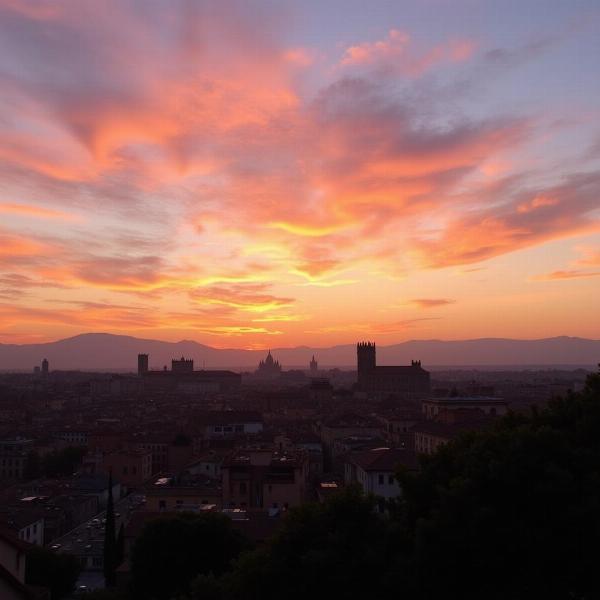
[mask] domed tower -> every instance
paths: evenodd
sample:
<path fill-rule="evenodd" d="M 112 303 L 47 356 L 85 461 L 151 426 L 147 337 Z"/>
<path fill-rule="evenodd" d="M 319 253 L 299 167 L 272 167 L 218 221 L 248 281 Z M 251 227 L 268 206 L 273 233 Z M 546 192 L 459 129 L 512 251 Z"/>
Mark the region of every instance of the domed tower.
<path fill-rule="evenodd" d="M 359 342 L 357 345 L 357 363 L 358 381 L 359 387 L 363 390 L 365 390 L 367 381 L 376 369 L 376 347 L 375 343 L 367 342 Z"/>

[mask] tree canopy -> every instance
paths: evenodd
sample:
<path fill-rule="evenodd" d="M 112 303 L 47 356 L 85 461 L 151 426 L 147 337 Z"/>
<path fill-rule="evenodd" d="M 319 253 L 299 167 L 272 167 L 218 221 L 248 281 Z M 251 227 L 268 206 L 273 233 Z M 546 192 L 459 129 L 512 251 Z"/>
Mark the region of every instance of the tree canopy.
<path fill-rule="evenodd" d="M 28 585 L 43 587 L 50 590 L 52 600 L 59 600 L 73 591 L 81 570 L 81 567 L 76 557 L 68 554 L 57 554 L 47 549 L 35 546 L 30 549 L 27 554 L 25 580 Z"/>
<path fill-rule="evenodd" d="M 527 416 L 510 414 L 488 431 L 464 435 L 423 460 L 421 472 L 416 475 L 398 473 L 404 493 L 398 516 L 412 539 L 409 567 L 401 578 L 415 598 L 433 598 L 456 594 L 462 598 L 515 599 L 538 597 L 549 599 L 598 597 L 597 565 L 600 534 L 600 376 L 591 375 L 583 392 L 551 401 L 545 410 L 534 410 Z"/>
<path fill-rule="evenodd" d="M 132 588 L 134 597 L 146 600 L 166 600 L 188 592 L 191 581 L 199 575 L 212 573 L 216 576 L 222 575 L 230 566 L 233 561 L 247 545 L 241 535 L 233 529 L 231 521 L 228 517 L 218 514 L 197 514 L 183 513 L 176 516 L 161 518 L 149 523 L 134 544 L 131 563 L 132 575 Z"/>

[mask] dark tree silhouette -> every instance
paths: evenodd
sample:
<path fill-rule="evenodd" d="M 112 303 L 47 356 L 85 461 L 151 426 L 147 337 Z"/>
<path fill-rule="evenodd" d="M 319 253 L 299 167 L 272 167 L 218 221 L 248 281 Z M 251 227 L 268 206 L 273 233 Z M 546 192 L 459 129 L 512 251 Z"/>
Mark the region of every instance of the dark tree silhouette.
<path fill-rule="evenodd" d="M 546 409 L 533 411 L 529 416 L 510 415 L 489 431 L 464 435 L 425 460 L 420 474 L 397 473 L 404 490 L 404 505 L 399 511 L 413 540 L 409 568 L 401 577 L 402 587 L 418 598 L 448 597 L 501 599 L 506 598 L 584 599 L 598 597 L 597 541 L 600 537 L 600 375 L 591 375 L 583 392 L 552 401 Z"/>
<path fill-rule="evenodd" d="M 376 598 L 393 591 L 388 576 L 394 547 L 400 547 L 401 539 L 395 539 L 395 527 L 375 510 L 375 498 L 364 496 L 358 488 L 351 487 L 334 496 L 326 504 L 307 504 L 291 510 L 278 533 L 264 546 L 239 558 L 232 573 L 221 579 L 222 598 L 262 600 L 279 598 L 302 599 L 313 597 L 358 598 Z M 216 597 L 213 581 L 201 580 L 199 588 L 203 594 L 209 590 L 212 597 Z M 202 598 L 201 593 L 194 598 Z"/>
<path fill-rule="evenodd" d="M 115 572 L 118 565 L 118 551 L 115 530 L 115 519 L 114 508 L 112 470 L 109 474 L 108 493 L 108 497 L 106 509 L 106 517 L 104 542 L 103 563 L 105 581 L 106 587 L 111 587 L 115 585 Z"/>
<path fill-rule="evenodd" d="M 33 547 L 27 554 L 25 580 L 28 585 L 43 587 L 49 589 L 52 600 L 58 600 L 68 595 L 73 591 L 81 569 L 80 565 L 76 557 L 66 554 L 57 554 L 45 548 Z"/>
<path fill-rule="evenodd" d="M 185 513 L 172 517 L 160 518 L 148 524 L 134 544 L 132 552 L 132 587 L 136 598 L 147 600 L 151 599 L 166 600 L 188 592 L 191 581 L 199 575 L 212 573 L 219 576 L 229 568 L 232 562 L 247 545 L 244 539 L 232 527 L 231 521 L 228 517 L 218 514 L 196 514 Z"/>

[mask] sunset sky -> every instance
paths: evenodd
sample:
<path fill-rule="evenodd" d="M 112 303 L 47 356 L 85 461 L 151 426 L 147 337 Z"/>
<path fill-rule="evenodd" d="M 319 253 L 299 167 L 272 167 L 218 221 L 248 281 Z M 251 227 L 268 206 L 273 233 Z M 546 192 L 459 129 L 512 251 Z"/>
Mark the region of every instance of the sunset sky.
<path fill-rule="evenodd" d="M 297 345 L 330 345 L 370 338 L 385 345 L 409 339 L 499 337 L 530 338 L 564 335 L 600 338 L 600 5 L 597 0 L 390 0 L 214 1 L 140 0 L 0 1 L 0 343 L 32 343 L 100 331 L 169 340 L 192 339 L 217 347 L 261 348 Z"/>

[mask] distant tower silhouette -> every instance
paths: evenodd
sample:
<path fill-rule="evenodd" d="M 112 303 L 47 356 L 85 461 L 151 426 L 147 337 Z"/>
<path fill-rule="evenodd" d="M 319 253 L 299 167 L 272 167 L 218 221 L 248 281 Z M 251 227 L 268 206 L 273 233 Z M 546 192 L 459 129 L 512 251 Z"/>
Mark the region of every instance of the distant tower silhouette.
<path fill-rule="evenodd" d="M 276 360 L 275 361 L 269 349 L 266 359 L 260 361 L 256 373 L 259 377 L 268 378 L 276 378 L 280 376 L 282 369 L 280 362 Z"/>
<path fill-rule="evenodd" d="M 311 374 L 315 374 L 318 370 L 318 364 L 316 360 L 315 359 L 314 355 L 313 355 L 309 365 Z"/>
<path fill-rule="evenodd" d="M 183 355 L 180 359 L 174 359 L 171 361 L 172 365 L 171 370 L 175 373 L 181 374 L 186 373 L 193 373 L 194 369 L 194 363 L 193 359 L 186 359 Z"/>
<path fill-rule="evenodd" d="M 149 355 L 147 354 L 138 354 L 138 375 L 141 376 L 145 375 L 148 371 L 148 365 Z"/>
<path fill-rule="evenodd" d="M 359 342 L 357 345 L 357 360 L 358 382 L 360 387 L 363 388 L 366 382 L 376 369 L 376 347 L 375 343 L 367 342 Z"/>
<path fill-rule="evenodd" d="M 42 373 L 44 376 L 48 375 L 49 371 L 49 363 L 47 359 L 45 357 L 42 362 Z"/>

